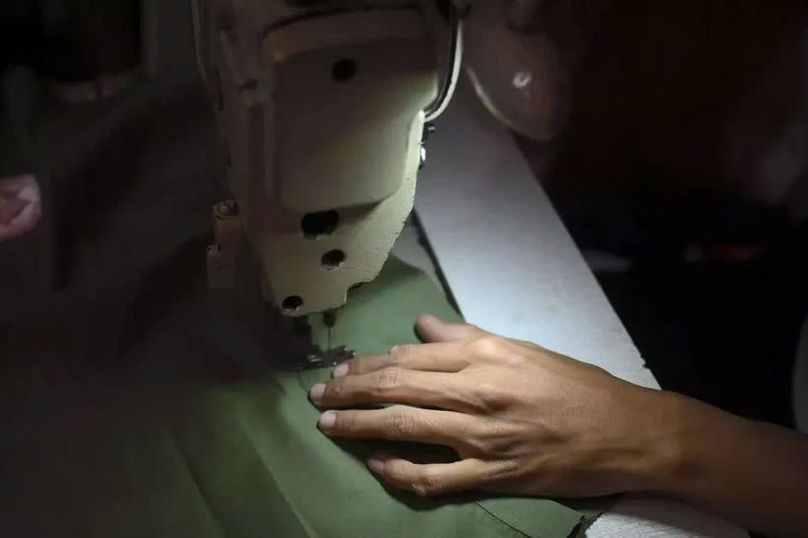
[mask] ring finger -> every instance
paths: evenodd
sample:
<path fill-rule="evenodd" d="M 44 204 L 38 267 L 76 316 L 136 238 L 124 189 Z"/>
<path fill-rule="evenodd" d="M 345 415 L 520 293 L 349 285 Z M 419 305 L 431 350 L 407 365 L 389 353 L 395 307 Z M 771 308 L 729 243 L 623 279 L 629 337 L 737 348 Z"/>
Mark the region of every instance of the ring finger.
<path fill-rule="evenodd" d="M 396 441 L 412 441 L 445 445 L 460 452 L 469 446 L 467 439 L 474 435 L 479 426 L 477 419 L 470 415 L 449 411 L 425 409 L 402 405 L 397 405 L 386 408 L 374 410 L 360 410 L 326 411 L 321 415 L 318 425 L 325 434 L 336 437 L 365 439 L 370 438 L 378 438 Z"/>

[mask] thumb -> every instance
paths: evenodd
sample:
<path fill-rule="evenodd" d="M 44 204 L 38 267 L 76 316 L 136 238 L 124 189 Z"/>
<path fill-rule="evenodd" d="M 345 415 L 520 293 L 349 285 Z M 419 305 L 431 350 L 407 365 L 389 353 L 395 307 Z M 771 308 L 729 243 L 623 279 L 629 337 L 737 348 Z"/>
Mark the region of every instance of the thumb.
<path fill-rule="evenodd" d="M 436 317 L 425 314 L 420 316 L 416 322 L 415 329 L 417 336 L 425 343 L 444 342 L 478 338 L 489 333 L 471 324 L 444 321 Z"/>

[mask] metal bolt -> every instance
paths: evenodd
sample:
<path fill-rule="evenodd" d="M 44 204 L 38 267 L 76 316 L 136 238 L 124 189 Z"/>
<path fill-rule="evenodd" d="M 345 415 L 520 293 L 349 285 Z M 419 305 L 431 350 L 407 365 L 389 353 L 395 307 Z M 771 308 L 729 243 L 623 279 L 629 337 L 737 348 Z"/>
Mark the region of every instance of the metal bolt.
<path fill-rule="evenodd" d="M 434 124 L 430 122 L 431 123 L 426 123 L 424 126 L 422 137 L 422 142 L 426 142 L 431 134 L 435 132 L 436 128 Z"/>
<path fill-rule="evenodd" d="M 223 216 L 233 216 L 238 214 L 238 205 L 236 201 L 228 200 L 230 201 L 221 202 L 218 207 L 218 213 Z"/>

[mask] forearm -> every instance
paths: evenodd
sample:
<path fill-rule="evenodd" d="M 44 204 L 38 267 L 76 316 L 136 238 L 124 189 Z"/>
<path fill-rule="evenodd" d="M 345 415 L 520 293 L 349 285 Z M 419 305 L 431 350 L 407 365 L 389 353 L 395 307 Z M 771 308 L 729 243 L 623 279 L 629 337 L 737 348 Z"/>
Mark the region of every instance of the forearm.
<path fill-rule="evenodd" d="M 808 536 L 808 437 L 787 429 L 738 417 L 692 399 L 663 392 L 660 397 L 666 398 L 674 423 L 665 453 L 668 458 L 667 464 L 656 477 L 655 488 L 681 495 L 710 507 L 753 530 L 765 532 L 775 536 Z"/>

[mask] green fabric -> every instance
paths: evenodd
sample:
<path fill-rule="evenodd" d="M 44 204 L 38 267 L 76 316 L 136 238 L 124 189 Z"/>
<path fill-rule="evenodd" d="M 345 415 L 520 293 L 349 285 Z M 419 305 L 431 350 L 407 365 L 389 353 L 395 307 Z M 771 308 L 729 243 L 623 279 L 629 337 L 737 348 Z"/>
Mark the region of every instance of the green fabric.
<path fill-rule="evenodd" d="M 0 445 L 2 511 L 0 536 L 54 536 L 289 537 L 508 537 L 563 538 L 574 532 L 583 514 L 549 500 L 468 495 L 428 499 L 388 489 L 366 470 L 363 460 L 382 444 L 373 442 L 334 442 L 315 429 L 319 411 L 307 400 L 307 387 L 330 374 L 327 370 L 279 374 L 264 368 L 249 381 L 175 384 L 165 387 L 111 389 L 108 381 L 56 388 L 14 386 L 0 392 L 0 410 L 5 418 L 7 436 Z M 361 353 L 382 352 L 397 343 L 416 342 L 411 326 L 417 314 L 424 312 L 459 320 L 435 286 L 421 273 L 392 258 L 378 279 L 354 292 L 331 334 L 332 344 L 346 343 Z M 143 352 L 164 367 L 203 355 L 225 338 L 244 343 L 242 323 L 219 303 L 206 298 L 188 310 L 196 314 L 166 318 L 163 340 L 154 334 Z M 415 459 L 452 458 L 451 452 L 437 447 L 397 444 L 387 448 Z M 316 338 L 325 343 L 326 333 L 315 323 Z M 140 365 L 152 379 L 154 365 Z M 246 356 L 251 350 L 233 345 Z M 178 335 L 180 325 L 189 332 Z"/>
<path fill-rule="evenodd" d="M 345 345 L 355 350 L 358 355 L 385 353 L 396 344 L 417 342 L 413 327 L 414 320 L 420 313 L 428 313 L 449 321 L 462 321 L 461 317 L 449 304 L 438 289 L 424 273 L 391 256 L 386 263 L 381 273 L 373 283 L 365 285 L 350 293 L 346 306 L 341 309 L 331 332 L 331 347 Z M 328 334 L 323 323 L 313 323 L 313 342 L 324 347 L 328 345 Z"/>

